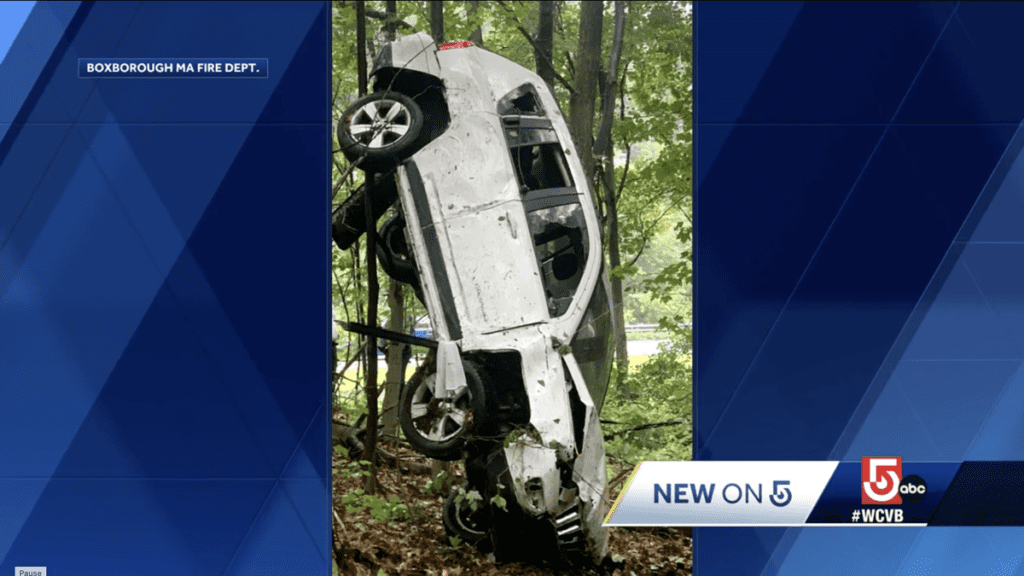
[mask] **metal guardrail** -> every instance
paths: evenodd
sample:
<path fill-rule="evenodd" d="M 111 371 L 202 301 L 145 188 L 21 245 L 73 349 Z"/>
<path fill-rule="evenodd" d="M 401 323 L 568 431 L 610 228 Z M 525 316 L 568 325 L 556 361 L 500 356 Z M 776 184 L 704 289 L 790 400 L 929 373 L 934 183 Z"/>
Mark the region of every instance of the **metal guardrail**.
<path fill-rule="evenodd" d="M 624 328 L 626 332 L 652 332 L 661 330 L 660 324 L 635 324 L 633 325 L 628 325 Z M 691 323 L 680 323 L 678 327 L 691 327 Z"/>

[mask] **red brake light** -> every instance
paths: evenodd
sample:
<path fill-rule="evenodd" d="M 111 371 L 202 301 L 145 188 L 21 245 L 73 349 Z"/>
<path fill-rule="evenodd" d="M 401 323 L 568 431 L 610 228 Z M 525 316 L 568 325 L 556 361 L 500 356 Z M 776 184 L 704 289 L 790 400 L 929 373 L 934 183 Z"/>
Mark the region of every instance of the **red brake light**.
<path fill-rule="evenodd" d="M 438 46 L 438 50 L 445 50 L 452 49 L 465 48 L 473 46 L 473 43 L 470 41 L 456 41 L 442 44 Z"/>

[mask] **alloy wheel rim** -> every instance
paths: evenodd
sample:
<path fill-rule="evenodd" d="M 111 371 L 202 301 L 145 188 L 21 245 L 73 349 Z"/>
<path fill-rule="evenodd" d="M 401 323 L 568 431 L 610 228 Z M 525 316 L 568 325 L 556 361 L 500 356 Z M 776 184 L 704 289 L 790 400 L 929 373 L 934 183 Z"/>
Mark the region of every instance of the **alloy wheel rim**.
<path fill-rule="evenodd" d="M 408 109 L 399 101 L 388 99 L 382 99 L 369 102 L 358 109 L 351 117 L 349 121 L 349 132 L 354 140 L 361 143 L 370 149 L 379 150 L 395 144 L 408 133 L 412 121 L 412 117 Z"/>
<path fill-rule="evenodd" d="M 443 443 L 458 437 L 464 430 L 467 424 L 470 411 L 469 402 L 470 398 L 468 388 L 464 388 L 449 399 L 437 398 L 433 392 L 436 375 L 432 374 L 422 380 L 413 395 L 410 410 L 411 418 L 418 432 L 429 441 L 437 443 Z"/>

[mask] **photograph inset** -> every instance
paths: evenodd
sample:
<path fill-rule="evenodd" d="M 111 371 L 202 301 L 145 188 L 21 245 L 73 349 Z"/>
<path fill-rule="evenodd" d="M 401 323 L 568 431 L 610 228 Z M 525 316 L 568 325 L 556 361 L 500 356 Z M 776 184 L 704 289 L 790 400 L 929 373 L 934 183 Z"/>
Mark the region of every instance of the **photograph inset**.
<path fill-rule="evenodd" d="M 564 566 L 611 571 L 631 563 L 625 552 L 671 539 L 678 551 L 669 562 L 689 570 L 689 533 L 678 529 L 661 534 L 610 534 L 602 524 L 625 479 L 642 459 L 690 459 L 691 429 L 690 290 L 690 7 L 683 2 L 335 2 L 334 7 L 335 117 L 334 310 L 338 328 L 334 334 L 335 568 L 350 573 L 430 568 L 431 558 L 443 566 L 522 562 L 543 574 Z M 402 556 L 397 541 L 427 551 Z"/>

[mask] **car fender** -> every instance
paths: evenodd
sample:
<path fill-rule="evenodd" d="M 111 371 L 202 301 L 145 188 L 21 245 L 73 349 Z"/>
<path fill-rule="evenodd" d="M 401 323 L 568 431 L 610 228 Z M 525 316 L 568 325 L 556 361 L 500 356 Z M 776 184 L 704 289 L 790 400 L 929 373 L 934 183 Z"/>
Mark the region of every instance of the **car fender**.
<path fill-rule="evenodd" d="M 550 339 L 543 330 L 534 328 L 529 330 L 532 337 L 520 336 L 518 348 L 522 357 L 524 387 L 530 404 L 530 423 L 539 436 L 539 443 L 555 450 L 560 461 L 571 462 L 576 453 L 575 438 L 571 414 L 571 408 L 565 374 L 559 353 L 552 349 Z"/>
<path fill-rule="evenodd" d="M 380 52 L 375 60 L 370 73 L 371 77 L 382 69 L 393 68 L 424 73 L 436 77 L 440 77 L 441 69 L 437 60 L 437 48 L 429 34 L 423 33 L 411 34 L 383 46 Z"/>
<path fill-rule="evenodd" d="M 573 478 L 579 487 L 579 496 L 583 505 L 582 514 L 587 536 L 591 540 L 589 548 L 598 560 L 606 555 L 609 535 L 608 530 L 603 524 L 608 508 L 608 503 L 605 492 L 607 487 L 606 460 L 603 432 L 600 425 L 599 413 L 584 381 L 583 376 L 573 356 L 569 354 L 562 359 L 574 383 L 580 383 L 576 387 L 579 397 L 585 408 L 585 416 L 583 442 L 575 461 Z"/>
<path fill-rule="evenodd" d="M 530 438 L 528 434 L 523 434 L 515 439 L 506 446 L 505 453 L 510 475 L 513 480 L 513 491 L 520 506 L 529 514 L 538 517 L 553 511 L 557 507 L 560 490 L 560 483 L 556 450 L 542 445 L 537 439 Z"/>

